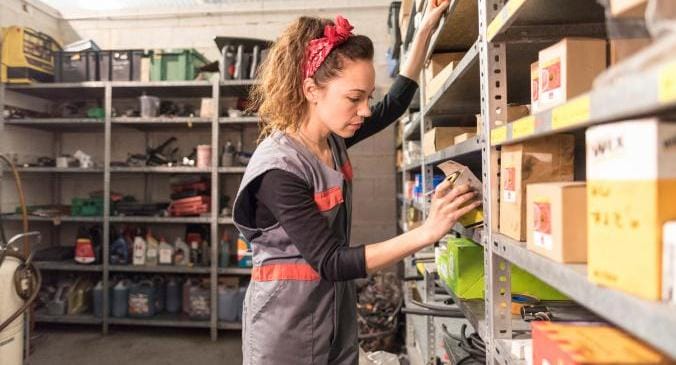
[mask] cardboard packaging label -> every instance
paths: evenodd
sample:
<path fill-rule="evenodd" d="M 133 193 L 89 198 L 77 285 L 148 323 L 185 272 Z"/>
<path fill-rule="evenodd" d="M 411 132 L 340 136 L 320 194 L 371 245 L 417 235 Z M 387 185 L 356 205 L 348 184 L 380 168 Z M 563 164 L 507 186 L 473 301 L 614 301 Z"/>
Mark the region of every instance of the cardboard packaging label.
<path fill-rule="evenodd" d="M 502 199 L 508 203 L 516 203 L 516 167 L 508 167 L 504 169 L 506 173 L 504 177 L 503 184 L 503 195 Z"/>
<path fill-rule="evenodd" d="M 551 218 L 552 219 L 551 205 L 547 198 L 536 198 L 532 208 L 534 212 L 534 225 L 533 236 L 535 245 L 550 251 L 553 249 L 552 226 Z"/>
<path fill-rule="evenodd" d="M 628 292 L 646 299 L 659 300 L 662 295 L 662 239 L 663 226 L 667 221 L 676 220 L 676 167 L 676 124 L 652 119 L 644 119 L 597 126 L 587 130 L 588 231 L 588 274 L 591 281 Z"/>
<path fill-rule="evenodd" d="M 531 109 L 538 110 L 537 104 L 539 100 L 539 65 L 537 61 L 530 65 L 531 67 Z"/>
<path fill-rule="evenodd" d="M 561 58 L 556 58 L 542 65 L 541 70 L 541 90 L 544 99 L 548 101 L 561 99 L 563 97 L 563 93 L 561 79 Z"/>

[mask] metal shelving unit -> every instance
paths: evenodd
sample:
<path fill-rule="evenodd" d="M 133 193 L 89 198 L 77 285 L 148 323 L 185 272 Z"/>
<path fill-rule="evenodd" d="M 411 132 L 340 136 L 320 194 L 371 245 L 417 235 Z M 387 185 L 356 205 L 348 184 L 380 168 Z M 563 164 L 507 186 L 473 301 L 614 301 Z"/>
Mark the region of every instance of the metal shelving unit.
<path fill-rule="evenodd" d="M 421 162 L 405 165 L 399 170 L 403 185 L 409 174 L 422 172 L 424 193 L 432 191 L 433 166 L 450 159 L 480 167 L 484 186 L 483 193 L 484 227 L 479 244 L 483 245 L 486 299 L 477 301 L 462 301 L 440 282 L 487 344 L 487 364 L 518 364 L 522 362 L 510 356 L 513 339 L 529 334 L 529 325 L 513 318 L 510 312 L 510 265 L 517 265 L 568 296 L 576 303 L 675 359 L 676 313 L 669 305 L 641 299 L 619 291 L 598 286 L 588 281 L 586 265 L 568 265 L 555 262 L 527 250 L 525 245 L 490 229 L 497 207 L 492 197 L 498 193 L 499 149 L 504 145 L 569 131 L 581 132 L 589 126 L 619 120 L 658 115 L 672 115 L 676 108 L 676 60 L 673 55 L 614 81 L 612 85 L 599 85 L 587 93 L 558 106 L 506 124 L 500 110 L 506 110 L 508 103 L 528 104 L 530 100 L 530 64 L 537 59 L 537 52 L 567 36 L 581 36 L 607 38 L 604 8 L 596 2 L 583 0 L 453 0 L 427 49 L 427 60 L 436 52 L 467 52 L 435 95 L 425 95 L 425 70 L 420 78 L 420 101 L 422 120 L 404 116 L 411 119 L 402 132 L 402 147 L 409 139 L 422 140 L 426 131 L 435 126 L 466 126 L 474 123 L 474 114 L 480 113 L 485 124 L 480 136 L 422 158 Z M 407 349 L 412 360 L 422 357 L 423 364 L 435 363 L 433 343 L 440 338 L 433 321 L 407 314 Z M 434 264 L 426 264 L 421 285 L 423 300 L 431 302 L 435 283 L 431 280 Z M 398 195 L 404 213 L 411 205 L 427 215 L 429 200 L 416 203 Z M 402 232 L 407 227 L 400 216 L 397 223 Z M 454 227 L 455 234 L 470 235 L 472 231 L 464 232 Z M 426 251 L 414 257 L 429 257 L 432 252 Z M 414 267 L 408 257 L 404 268 Z M 406 272 L 407 278 L 422 274 Z M 413 30 L 409 29 L 406 38 L 410 41 Z M 404 41 L 401 57 L 406 58 Z"/>
<path fill-rule="evenodd" d="M 184 317 L 163 313 L 151 318 L 113 318 L 105 314 L 103 318 L 95 318 L 90 315 L 50 316 L 43 312 L 36 312 L 37 322 L 101 324 L 103 333 L 107 333 L 110 325 L 129 325 L 209 328 L 212 339 L 216 340 L 219 330 L 241 330 L 241 324 L 219 321 L 217 317 L 218 302 L 217 287 L 218 277 L 224 275 L 245 277 L 251 275 L 251 269 L 234 267 L 218 268 L 218 256 L 219 228 L 234 224 L 231 217 L 219 215 L 219 182 L 231 176 L 236 177 L 244 173 L 246 167 L 219 167 L 219 130 L 221 126 L 225 128 L 243 128 L 257 125 L 259 119 L 255 116 L 225 117 L 219 115 L 221 97 L 245 96 L 256 81 L 250 80 L 219 81 L 215 78 L 211 80 L 185 81 L 52 83 L 24 85 L 0 85 L 0 109 L 2 109 L 5 90 L 57 102 L 76 99 L 97 100 L 105 111 L 104 119 L 78 118 L 46 118 L 4 119 L 0 114 L 0 127 L 8 126 L 37 129 L 54 133 L 54 152 L 56 156 L 61 154 L 61 133 L 73 132 L 101 133 L 104 137 L 103 150 L 103 166 L 91 169 L 42 167 L 21 167 L 20 172 L 28 174 L 55 174 L 52 184 L 52 203 L 60 204 L 60 175 L 102 174 L 103 197 L 111 194 L 111 175 L 136 174 L 146 176 L 156 174 L 192 174 L 209 175 L 211 183 L 211 206 L 215 208 L 207 215 L 195 217 L 110 216 L 110 201 L 104 200 L 104 215 L 100 217 L 57 216 L 53 217 L 29 216 L 29 222 L 52 222 L 53 233 L 59 234 L 61 223 L 101 223 L 103 227 L 103 246 L 102 265 L 79 265 L 72 262 L 38 262 L 37 266 L 46 272 L 55 271 L 82 272 L 101 272 L 104 286 L 109 286 L 111 273 L 144 273 L 209 275 L 211 286 L 211 318 L 203 321 L 194 321 Z M 110 225 L 119 223 L 156 224 L 209 224 L 211 247 L 210 256 L 211 266 L 204 267 L 109 265 Z M 118 127 L 138 129 L 146 133 L 168 130 L 187 129 L 211 130 L 212 157 L 208 168 L 185 167 L 120 167 L 111 165 L 112 134 L 118 131 Z M 158 96 L 162 98 L 193 98 L 210 97 L 219 102 L 213 104 L 212 118 L 188 117 L 163 117 L 149 118 L 113 116 L 113 100 L 135 98 L 144 94 Z M 109 292 L 104 290 L 104 313 L 108 313 L 110 304 Z M 9 221 L 20 221 L 22 216 L 15 214 L 5 214 L 2 218 Z"/>

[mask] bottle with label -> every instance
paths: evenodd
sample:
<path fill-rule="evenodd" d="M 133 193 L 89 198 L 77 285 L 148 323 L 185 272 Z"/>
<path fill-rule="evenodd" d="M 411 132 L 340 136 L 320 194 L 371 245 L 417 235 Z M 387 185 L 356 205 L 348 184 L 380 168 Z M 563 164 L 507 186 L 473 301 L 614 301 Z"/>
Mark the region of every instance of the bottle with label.
<path fill-rule="evenodd" d="M 250 244 L 240 232 L 237 242 L 237 252 L 238 266 L 245 268 L 252 267 L 252 249 Z"/>
<path fill-rule="evenodd" d="M 157 265 L 158 263 L 159 248 L 159 244 L 156 238 L 152 234 L 152 233 L 149 227 L 146 237 L 146 265 Z"/>
<path fill-rule="evenodd" d="M 159 245 L 159 265 L 170 265 L 173 263 L 174 247 L 166 241 L 164 236 L 161 235 Z"/>
<path fill-rule="evenodd" d="M 146 241 L 143 239 L 142 234 L 140 229 L 138 229 L 135 236 L 134 240 L 133 249 L 133 265 L 145 265 L 146 253 Z"/>
<path fill-rule="evenodd" d="M 188 266 L 190 262 L 190 249 L 188 245 L 179 237 L 175 240 L 174 249 L 174 264 L 177 265 Z"/>
<path fill-rule="evenodd" d="M 211 252 L 209 243 L 207 240 L 203 240 L 201 246 L 201 265 L 204 266 L 209 266 L 210 264 L 210 252 Z"/>
<path fill-rule="evenodd" d="M 201 242 L 197 240 L 192 240 L 189 242 L 190 248 L 190 263 L 195 266 L 201 264 Z"/>
<path fill-rule="evenodd" d="M 231 258 L 231 252 L 230 243 L 231 239 L 228 230 L 224 230 L 219 246 L 219 267 L 224 268 L 229 266 Z"/>
<path fill-rule="evenodd" d="M 94 249 L 94 245 L 90 236 L 85 228 L 80 226 L 76 242 L 74 259 L 76 263 L 83 264 L 93 264 L 96 260 Z"/>

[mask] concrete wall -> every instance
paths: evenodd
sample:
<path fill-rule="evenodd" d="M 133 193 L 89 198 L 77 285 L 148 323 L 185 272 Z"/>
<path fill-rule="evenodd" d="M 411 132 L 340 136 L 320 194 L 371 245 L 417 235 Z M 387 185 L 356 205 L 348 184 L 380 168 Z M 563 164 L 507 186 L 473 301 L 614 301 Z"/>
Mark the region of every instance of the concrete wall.
<path fill-rule="evenodd" d="M 310 15 L 330 17 L 340 14 L 348 18 L 355 27 L 355 32 L 369 36 L 374 42 L 376 51 L 375 58 L 379 96 L 385 92 L 391 81 L 387 76 L 385 54 L 388 44 L 388 38 L 386 25 L 389 0 L 371 0 L 367 2 L 348 0 L 302 1 L 291 0 L 280 2 L 250 2 L 225 6 L 207 5 L 198 9 L 155 9 L 129 12 L 119 11 L 96 15 L 90 13 L 66 14 L 55 26 L 53 21 L 43 27 L 65 43 L 79 39 L 92 38 L 104 49 L 118 49 L 195 48 L 211 59 L 216 60 L 218 51 L 213 40 L 215 36 L 238 36 L 274 39 L 288 23 L 300 15 Z M 394 132 L 391 126 L 378 135 L 352 148 L 350 152 L 355 172 L 355 180 L 353 238 L 353 243 L 368 243 L 390 238 L 396 233 L 396 214 L 394 156 Z M 114 143 L 117 150 L 113 156 L 137 150 L 142 139 L 129 133 L 129 137 L 119 136 L 120 144 Z M 10 137 L 7 130 L 0 145 L 0 150 L 21 150 L 16 146 L 27 140 L 28 135 L 13 131 Z M 72 138 L 65 136 L 63 143 L 64 152 L 82 147 Z M 0 7 L 0 13 L 4 13 L 5 2 L 9 1 L 12 9 L 22 2 L 16 0 L 4 0 Z M 100 145 L 97 137 L 91 140 L 92 149 L 85 152 L 98 155 L 93 146 Z M 228 181 L 226 189 L 235 191 L 238 181 Z M 114 183 L 115 189 L 125 189 L 126 182 Z M 65 187 L 64 198 L 73 190 Z M 255 136 L 255 131 L 248 131 L 246 135 Z M 22 19 L 33 27 L 32 20 Z M 36 154 L 44 154 L 51 149 L 47 149 Z M 45 139 L 41 146 L 49 145 Z M 4 194 L 5 201 L 12 200 Z M 128 181 L 131 186 L 138 185 Z"/>

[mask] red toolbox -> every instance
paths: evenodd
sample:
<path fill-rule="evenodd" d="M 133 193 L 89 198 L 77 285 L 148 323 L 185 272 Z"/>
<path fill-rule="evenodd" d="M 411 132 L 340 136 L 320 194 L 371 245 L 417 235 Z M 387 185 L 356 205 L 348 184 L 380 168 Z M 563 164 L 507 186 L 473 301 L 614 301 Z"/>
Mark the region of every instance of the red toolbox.
<path fill-rule="evenodd" d="M 172 202 L 169 208 L 170 215 L 175 216 L 187 216 L 198 215 L 210 212 L 210 196 L 195 196 L 197 197 L 192 197 L 176 200 Z"/>

